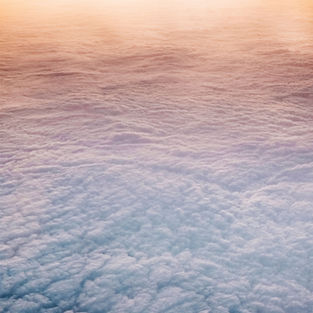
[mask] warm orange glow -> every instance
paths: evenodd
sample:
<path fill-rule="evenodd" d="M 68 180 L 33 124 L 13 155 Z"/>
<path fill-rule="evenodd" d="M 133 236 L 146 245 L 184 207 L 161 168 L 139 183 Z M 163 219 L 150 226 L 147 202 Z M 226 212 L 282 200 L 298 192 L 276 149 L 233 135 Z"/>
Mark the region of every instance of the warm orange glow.
<path fill-rule="evenodd" d="M 242 58 L 240 49 L 252 49 L 268 36 L 277 45 L 277 49 L 285 49 L 302 53 L 306 51 L 312 42 L 313 30 L 313 4 L 308 0 L 276 0 L 221 0 L 217 1 L 197 0 L 156 0 L 152 1 L 144 0 L 43 0 L 0 0 L 0 50 L 12 57 L 17 56 L 22 59 L 31 57 L 32 51 L 39 51 L 42 46 L 51 47 L 51 53 L 61 52 L 72 53 L 77 58 L 81 58 L 86 48 L 92 42 L 99 54 L 104 53 L 114 55 L 117 51 L 122 54 L 127 52 L 126 47 L 137 47 L 143 51 L 148 47 L 155 49 L 170 46 L 174 49 L 187 49 L 193 53 L 211 58 L 231 58 L 235 61 Z M 31 51 L 24 50 L 33 47 Z"/>

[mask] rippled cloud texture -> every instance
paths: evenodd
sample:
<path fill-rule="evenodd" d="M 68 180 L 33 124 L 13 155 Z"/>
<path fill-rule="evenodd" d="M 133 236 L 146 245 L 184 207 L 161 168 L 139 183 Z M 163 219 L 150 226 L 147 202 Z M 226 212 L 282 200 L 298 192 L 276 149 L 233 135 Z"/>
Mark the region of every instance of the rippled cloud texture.
<path fill-rule="evenodd" d="M 119 313 L 313 313 L 313 9 L 309 1 L 173 1 L 76 1 L 2 1 L 0 18 L 0 311 L 13 313 L 58 312 Z"/>

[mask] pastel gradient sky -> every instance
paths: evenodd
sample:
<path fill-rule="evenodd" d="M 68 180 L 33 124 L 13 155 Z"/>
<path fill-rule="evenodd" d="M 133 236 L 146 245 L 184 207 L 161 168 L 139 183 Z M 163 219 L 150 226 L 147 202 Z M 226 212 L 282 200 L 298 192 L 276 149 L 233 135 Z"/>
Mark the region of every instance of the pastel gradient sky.
<path fill-rule="evenodd" d="M 305 313 L 313 313 L 313 3 L 308 0 L 208 0 L 182 1 L 112 0 L 0 0 L 0 312 L 9 313 Z"/>

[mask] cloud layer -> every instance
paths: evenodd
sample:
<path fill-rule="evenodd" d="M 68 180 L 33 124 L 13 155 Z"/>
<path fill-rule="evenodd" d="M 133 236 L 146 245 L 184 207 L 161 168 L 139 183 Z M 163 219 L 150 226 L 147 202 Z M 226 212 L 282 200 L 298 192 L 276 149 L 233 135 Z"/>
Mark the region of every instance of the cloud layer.
<path fill-rule="evenodd" d="M 190 23 L 169 23 L 168 16 L 152 19 L 148 29 L 140 30 L 140 19 L 124 34 L 121 20 L 118 29 L 93 19 L 88 27 L 81 20 L 49 19 L 38 29 L 36 20 L 24 20 L 26 27 L 13 26 L 3 29 L 0 54 L 2 81 L 0 119 L 0 311 L 14 313 L 105 312 L 190 313 L 312 313 L 313 303 L 313 115 L 312 38 L 304 31 L 309 19 L 298 11 L 268 12 L 267 6 L 243 10 L 205 11 L 192 11 Z M 286 16 L 297 25 L 282 31 Z M 188 10 L 179 12 L 185 19 Z M 63 21 L 63 33 L 57 32 Z"/>

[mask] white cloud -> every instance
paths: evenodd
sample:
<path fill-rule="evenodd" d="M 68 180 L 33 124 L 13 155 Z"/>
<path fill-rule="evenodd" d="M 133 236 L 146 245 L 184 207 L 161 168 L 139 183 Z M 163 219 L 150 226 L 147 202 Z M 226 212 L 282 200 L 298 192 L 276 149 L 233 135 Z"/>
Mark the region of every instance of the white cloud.
<path fill-rule="evenodd" d="M 75 313 L 136 313 L 190 313 L 311 313 L 313 305 L 313 170 L 312 74 L 310 68 L 313 56 L 306 46 L 300 51 L 293 45 L 292 51 L 268 30 L 268 24 L 279 16 L 259 8 L 262 13 L 242 12 L 243 24 L 238 24 L 237 10 L 232 19 L 215 16 L 208 25 L 202 14 L 184 28 L 182 24 L 162 26 L 138 33 L 134 28 L 114 42 L 103 42 L 103 20 L 86 31 L 83 23 L 65 24 L 62 40 L 49 22 L 40 29 L 34 20 L 27 25 L 36 30 L 34 39 L 25 29 L 24 40 L 20 40 L 20 29 L 7 27 L 3 32 L 8 38 L 7 50 L 0 48 L 0 74 L 4 74 L 0 114 L 0 311 L 6 313 Z M 85 30 L 83 38 L 71 37 L 79 31 Z M 262 14 L 264 22 L 256 21 L 253 14 Z"/>

